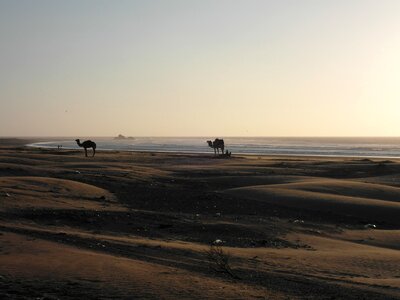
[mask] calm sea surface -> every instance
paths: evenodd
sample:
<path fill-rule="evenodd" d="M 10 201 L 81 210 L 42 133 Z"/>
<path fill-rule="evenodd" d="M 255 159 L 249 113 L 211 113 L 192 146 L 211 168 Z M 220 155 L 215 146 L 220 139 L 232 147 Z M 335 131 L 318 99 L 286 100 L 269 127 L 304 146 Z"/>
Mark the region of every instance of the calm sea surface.
<path fill-rule="evenodd" d="M 244 138 L 237 137 L 233 138 L 224 138 L 226 148 L 234 154 L 273 155 L 288 155 L 341 156 L 364 157 L 400 157 L 400 138 L 275 138 L 262 137 L 250 138 Z M 212 149 L 208 147 L 206 141 L 215 138 L 199 137 L 194 137 L 180 138 L 172 137 L 168 138 L 152 137 L 141 137 L 131 140 L 115 140 L 112 138 L 92 138 L 97 144 L 97 149 L 102 150 L 147 151 L 158 152 L 213 153 Z M 36 147 L 55 148 L 59 145 L 66 149 L 79 149 L 74 139 L 60 139 L 59 141 L 43 142 L 29 145 Z"/>

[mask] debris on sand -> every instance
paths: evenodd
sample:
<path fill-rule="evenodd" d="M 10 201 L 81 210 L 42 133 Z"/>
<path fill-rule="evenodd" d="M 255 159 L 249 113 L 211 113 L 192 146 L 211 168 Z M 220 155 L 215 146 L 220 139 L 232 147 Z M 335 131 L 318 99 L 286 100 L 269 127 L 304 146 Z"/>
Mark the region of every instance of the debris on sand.
<path fill-rule="evenodd" d="M 303 224 L 304 222 L 304 220 L 298 219 L 297 219 L 292 222 L 294 223 L 299 223 Z"/>
<path fill-rule="evenodd" d="M 213 244 L 215 245 L 219 245 L 223 243 L 224 243 L 221 239 L 218 239 L 214 240 Z"/>
<path fill-rule="evenodd" d="M 11 197 L 11 195 L 9 193 L 5 192 L 3 194 L 4 197 Z"/>
<path fill-rule="evenodd" d="M 97 243 L 95 244 L 99 247 L 105 248 L 107 246 L 101 243 Z"/>
<path fill-rule="evenodd" d="M 374 229 L 378 227 L 374 224 L 366 224 L 365 226 L 364 224 L 364 228 L 369 229 Z"/>

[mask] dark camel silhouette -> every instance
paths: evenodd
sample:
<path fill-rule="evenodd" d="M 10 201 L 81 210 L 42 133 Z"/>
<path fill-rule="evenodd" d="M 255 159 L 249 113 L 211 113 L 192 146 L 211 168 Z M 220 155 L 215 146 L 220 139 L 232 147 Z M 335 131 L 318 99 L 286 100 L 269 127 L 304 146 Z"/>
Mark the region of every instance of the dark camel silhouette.
<path fill-rule="evenodd" d="M 76 139 L 75 141 L 76 141 L 79 147 L 83 147 L 85 151 L 85 155 L 87 158 L 87 150 L 88 148 L 92 148 L 93 149 L 93 153 L 92 157 L 96 156 L 95 155 L 96 143 L 92 141 L 88 140 L 83 142 L 84 143 L 80 143 L 80 139 Z"/>
<path fill-rule="evenodd" d="M 222 139 L 218 139 L 218 138 L 213 141 L 215 142 L 209 141 L 207 141 L 208 145 L 212 148 L 214 149 L 214 152 L 216 156 L 217 152 L 218 152 L 219 155 L 219 149 L 221 149 L 221 152 L 223 155 L 224 151 L 224 140 Z"/>

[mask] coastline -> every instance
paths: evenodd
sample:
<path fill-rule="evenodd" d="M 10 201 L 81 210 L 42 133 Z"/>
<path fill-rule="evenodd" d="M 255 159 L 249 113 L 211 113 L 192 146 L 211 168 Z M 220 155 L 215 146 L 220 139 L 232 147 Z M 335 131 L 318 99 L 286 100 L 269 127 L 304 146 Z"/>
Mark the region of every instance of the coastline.
<path fill-rule="evenodd" d="M 290 153 L 287 154 L 283 153 L 245 153 L 247 152 L 236 153 L 232 152 L 235 157 L 267 157 L 288 158 L 293 157 L 308 158 L 306 157 L 315 158 L 319 158 L 358 159 L 384 159 L 399 160 L 400 156 L 368 155 L 361 155 L 319 154 L 314 154 L 306 153 L 308 154 L 294 153 L 296 154 Z M 183 151 L 151 149 L 145 150 L 136 150 L 104 148 L 97 148 L 96 151 L 117 152 L 125 152 L 130 153 L 134 152 L 141 153 L 154 153 L 177 154 L 189 154 L 198 155 L 213 154 L 212 149 L 208 150 L 200 151 Z M 41 141 L 39 142 L 35 142 L 23 145 L 30 148 L 47 149 L 52 150 L 57 149 L 57 145 L 51 146 L 44 146 L 51 141 Z M 81 148 L 75 147 L 65 147 L 63 146 L 61 150 L 68 150 L 75 151 Z M 50 142 L 57 143 L 61 143 L 64 141 L 56 140 Z"/>

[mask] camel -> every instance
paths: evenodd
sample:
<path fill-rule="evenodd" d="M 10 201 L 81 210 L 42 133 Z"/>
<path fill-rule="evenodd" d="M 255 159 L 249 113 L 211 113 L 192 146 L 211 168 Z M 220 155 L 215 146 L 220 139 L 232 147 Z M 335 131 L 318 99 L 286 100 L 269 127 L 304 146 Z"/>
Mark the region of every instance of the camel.
<path fill-rule="evenodd" d="M 212 148 L 214 149 L 214 152 L 216 156 L 217 152 L 218 152 L 219 155 L 219 149 L 221 149 L 221 152 L 223 155 L 224 151 L 224 140 L 222 139 L 218 139 L 218 138 L 214 140 L 214 142 L 211 141 L 207 141 L 208 145 Z"/>
<path fill-rule="evenodd" d="M 96 143 L 90 140 L 85 141 L 82 143 L 80 143 L 80 139 L 76 139 L 75 141 L 76 141 L 79 147 L 83 147 L 85 151 L 85 155 L 87 158 L 87 150 L 88 148 L 92 148 L 93 149 L 93 153 L 92 157 L 96 156 L 95 155 Z"/>

